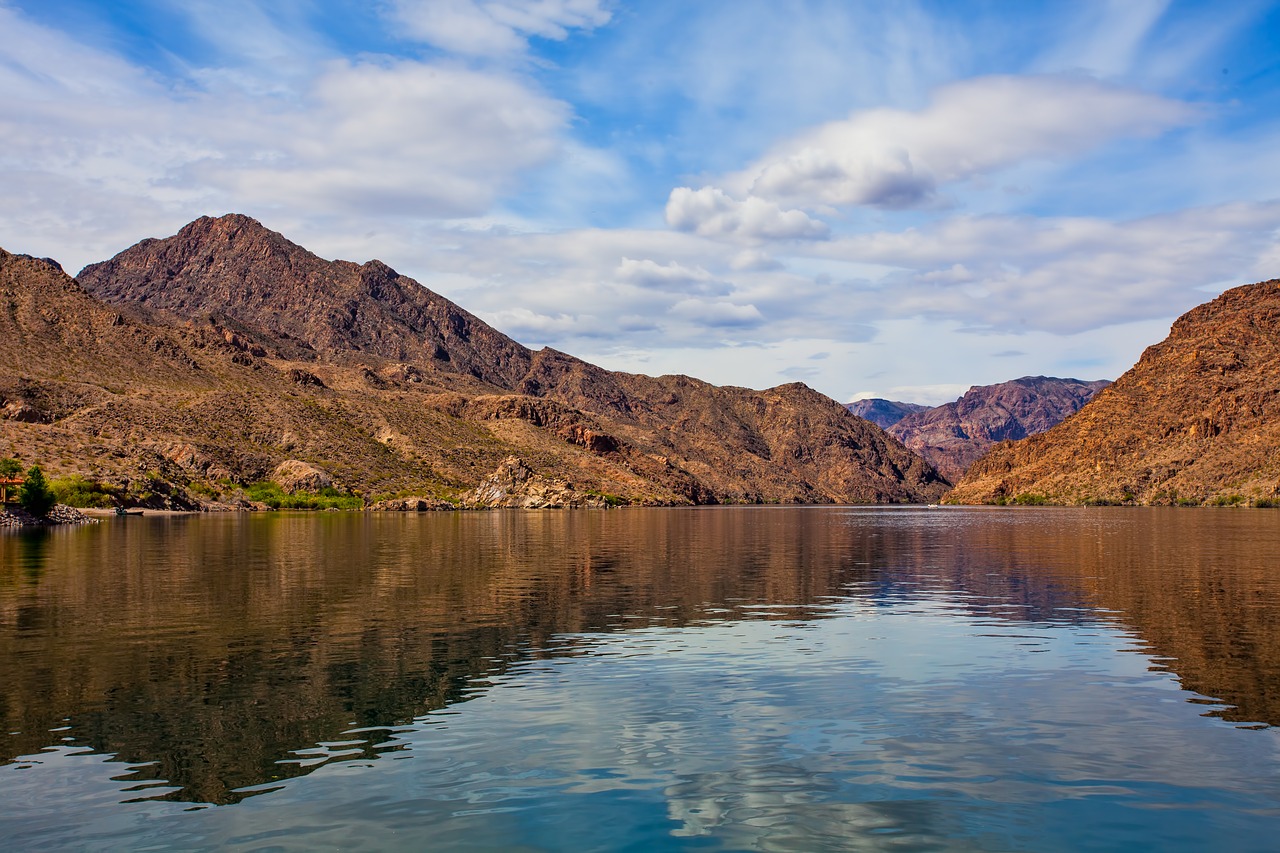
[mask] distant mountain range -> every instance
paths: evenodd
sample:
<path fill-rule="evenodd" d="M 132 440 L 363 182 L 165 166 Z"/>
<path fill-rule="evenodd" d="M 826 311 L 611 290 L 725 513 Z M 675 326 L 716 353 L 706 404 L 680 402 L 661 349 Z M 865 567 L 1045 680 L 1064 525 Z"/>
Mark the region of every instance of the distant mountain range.
<path fill-rule="evenodd" d="M 431 500 L 400 505 L 570 505 L 765 502 L 935 502 L 948 486 L 930 465 L 878 428 L 798 382 L 763 391 L 716 386 L 685 376 L 654 377 L 607 371 L 554 349 L 529 350 L 439 295 L 382 264 L 323 260 L 246 216 L 198 219 L 167 239 L 148 239 L 70 279 L 55 262 L 0 252 L 0 454 L 42 464 L 52 476 L 82 475 L 124 488 L 134 501 L 160 506 L 243 503 L 243 486 L 273 477 L 356 492 L 368 498 L 417 495 Z"/>
<path fill-rule="evenodd" d="M 1110 384 L 1108 380 L 1088 381 L 1038 376 L 1024 377 L 999 384 L 973 387 L 956 401 L 935 407 L 873 399 L 846 404 L 855 415 L 867 410 L 876 417 L 875 421 L 908 447 L 921 455 L 951 482 L 957 482 L 968 468 L 999 441 L 1019 439 L 1047 430 L 1078 410 L 1099 390 Z"/>
<path fill-rule="evenodd" d="M 246 216 L 197 219 L 171 238 L 146 240 L 71 279 L 55 261 L 0 252 L 0 454 L 40 464 L 54 477 L 78 476 L 107 483 L 132 504 L 190 508 L 246 507 L 249 484 L 272 479 L 284 490 L 333 488 L 398 508 L 769 502 L 843 503 L 934 502 L 956 481 L 947 501 L 976 503 L 1280 503 L 1280 280 L 1237 288 L 1188 313 L 1115 384 L 1033 376 L 971 389 L 957 401 L 935 408 L 875 399 L 843 406 L 797 382 L 762 391 L 716 386 L 685 376 L 654 377 L 609 371 L 553 349 L 530 350 L 385 264 L 323 260 Z"/>
<path fill-rule="evenodd" d="M 1080 410 L 1054 428 L 1021 441 L 1003 442 L 970 468 L 948 499 L 965 503 L 1016 502 L 1178 504 L 1206 503 L 1280 505 L 1280 279 L 1236 288 L 1178 318 L 1165 341 L 1146 349 L 1137 364 Z"/>
<path fill-rule="evenodd" d="M 910 414 L 927 410 L 932 407 L 921 404 L 894 401 L 878 398 L 871 398 L 856 401 L 846 404 L 846 408 L 852 413 L 886 429 L 897 423 Z"/>

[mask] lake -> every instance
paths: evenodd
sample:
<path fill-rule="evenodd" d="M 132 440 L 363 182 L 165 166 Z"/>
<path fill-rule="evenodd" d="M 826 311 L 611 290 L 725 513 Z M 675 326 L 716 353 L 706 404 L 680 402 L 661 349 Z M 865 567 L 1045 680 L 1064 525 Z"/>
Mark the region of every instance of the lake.
<path fill-rule="evenodd" d="M 545 512 L 252 514 L 111 519 L 99 525 L 0 535 L 0 837 L 6 850 L 383 850 L 626 851 L 683 850 L 1275 850 L 1280 826 L 1280 630 L 1280 511 L 1200 508 L 865 508 L 758 507 Z"/>

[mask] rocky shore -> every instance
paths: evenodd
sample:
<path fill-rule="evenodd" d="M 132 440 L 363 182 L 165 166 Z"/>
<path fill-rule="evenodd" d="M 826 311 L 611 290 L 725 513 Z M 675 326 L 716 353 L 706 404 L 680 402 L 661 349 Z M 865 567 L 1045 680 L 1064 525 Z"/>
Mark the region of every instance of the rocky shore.
<path fill-rule="evenodd" d="M 0 528 L 13 528 L 47 526 L 69 524 L 90 524 L 97 523 L 97 519 L 91 518 L 76 508 L 58 504 L 44 518 L 38 518 L 17 507 L 12 506 L 4 508 L 0 513 Z"/>

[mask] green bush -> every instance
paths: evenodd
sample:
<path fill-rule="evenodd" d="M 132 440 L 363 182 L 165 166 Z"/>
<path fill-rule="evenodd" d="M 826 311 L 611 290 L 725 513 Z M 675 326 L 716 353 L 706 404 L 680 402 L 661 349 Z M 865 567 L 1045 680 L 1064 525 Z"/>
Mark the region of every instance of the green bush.
<path fill-rule="evenodd" d="M 21 464 L 16 458 L 7 457 L 5 458 L 0 458 L 0 478 L 12 478 L 21 472 Z"/>
<path fill-rule="evenodd" d="M 1012 499 L 1012 503 L 1019 505 L 1032 506 L 1037 506 L 1049 504 L 1048 498 L 1043 495 L 1031 493 L 1023 493 L 1016 496 Z"/>
<path fill-rule="evenodd" d="M 58 502 L 69 506 L 81 508 L 108 508 L 116 505 L 119 489 L 96 481 L 86 480 L 78 475 L 52 481 L 49 485 Z"/>
<path fill-rule="evenodd" d="M 56 503 L 56 499 L 49 487 L 39 466 L 34 466 L 26 473 L 26 478 L 18 493 L 18 502 L 25 511 L 38 518 L 46 516 Z"/>
<path fill-rule="evenodd" d="M 245 494 L 249 500 L 265 504 L 275 509 L 359 509 L 363 507 L 363 500 L 357 495 L 345 495 L 330 486 L 318 492 L 298 492 L 291 495 L 284 492 L 277 483 L 269 481 L 262 481 L 246 487 Z"/>

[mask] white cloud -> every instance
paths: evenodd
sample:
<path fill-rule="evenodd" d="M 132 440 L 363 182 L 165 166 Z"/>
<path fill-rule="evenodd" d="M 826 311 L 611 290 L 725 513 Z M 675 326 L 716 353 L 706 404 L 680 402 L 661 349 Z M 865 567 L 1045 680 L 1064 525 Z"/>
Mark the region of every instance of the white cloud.
<path fill-rule="evenodd" d="M 825 206 L 915 207 L 932 203 L 940 186 L 1002 169 L 1023 161 L 1072 157 L 1120 136 L 1149 136 L 1191 121 L 1197 112 L 1189 105 L 1142 92 L 1110 86 L 1086 78 L 992 76 L 956 82 L 936 90 L 932 103 L 918 113 L 889 108 L 857 112 L 845 120 L 826 124 L 784 142 L 728 182 L 729 186 L 772 201 L 810 209 Z"/>
<path fill-rule="evenodd" d="M 392 14 L 404 26 L 406 34 L 439 48 L 461 54 L 479 56 L 501 56 L 524 52 L 529 37 L 538 37 L 557 41 L 564 40 L 572 29 L 591 29 L 606 24 L 611 16 L 598 0 L 392 0 Z"/>
<path fill-rule="evenodd" d="M 484 214 L 528 173 L 559 157 L 571 112 L 566 104 L 541 93 L 526 80 L 511 74 L 405 60 L 334 61 L 315 68 L 285 94 L 267 96 L 224 86 L 214 90 L 169 87 L 148 73 L 0 6 L 0 182 L 24 210 L 41 209 L 40 217 L 12 211 L 0 217 L 7 248 L 57 256 L 70 268 L 105 257 L 160 227 L 172 229 L 205 213 L 235 210 L 270 219 L 272 210 L 303 219 L 354 214 L 369 222 L 399 215 L 426 219 Z M 129 217 L 89 215 L 96 211 L 130 211 Z"/>
<path fill-rule="evenodd" d="M 680 319 L 716 329 L 728 327 L 753 327 L 763 322 L 764 318 L 760 311 L 752 304 L 741 305 L 725 300 L 684 299 L 671 306 L 668 313 Z"/>
<path fill-rule="evenodd" d="M 730 261 L 730 268 L 736 271 L 769 271 L 782 269 L 783 265 L 769 254 L 759 249 L 745 249 L 733 256 Z"/>
<path fill-rule="evenodd" d="M 533 92 L 519 80 L 490 73 L 404 61 L 388 64 L 338 62 L 330 66 L 313 84 L 303 111 L 256 117 L 259 130 L 253 138 L 268 154 L 230 163 L 207 163 L 209 182 L 226 185 L 237 198 L 269 203 L 276 200 L 385 213 L 393 211 L 431 216 L 476 215 L 489 209 L 498 193 L 509 189 L 518 174 L 551 159 L 558 151 L 558 136 L 568 119 L 565 105 Z"/>
<path fill-rule="evenodd" d="M 688 187 L 679 187 L 672 190 L 666 208 L 666 222 L 671 227 L 709 237 L 741 238 L 749 241 L 780 239 L 823 239 L 829 235 L 828 227 L 799 210 L 783 210 L 776 204 L 754 196 L 741 201 L 732 198 L 716 187 L 704 187 L 696 191 Z"/>
<path fill-rule="evenodd" d="M 693 290 L 704 292 L 710 289 L 720 289 L 714 277 L 706 270 L 700 267 L 691 268 L 676 262 L 661 264 L 649 259 L 637 260 L 623 256 L 614 273 L 615 277 L 620 281 L 649 288 L 683 291 Z"/>
<path fill-rule="evenodd" d="M 1240 203 L 1192 209 L 1116 223 L 1091 218 L 953 217 L 928 228 L 848 237 L 821 248 L 832 256 L 896 266 L 899 270 L 863 292 L 863 306 L 879 316 L 954 318 L 977 329 L 1014 331 L 1036 329 L 1069 335 L 1109 325 L 1178 314 L 1205 300 L 1205 285 L 1248 282 L 1261 274 L 1260 266 L 1276 252 L 1280 201 L 1260 203 Z"/>

